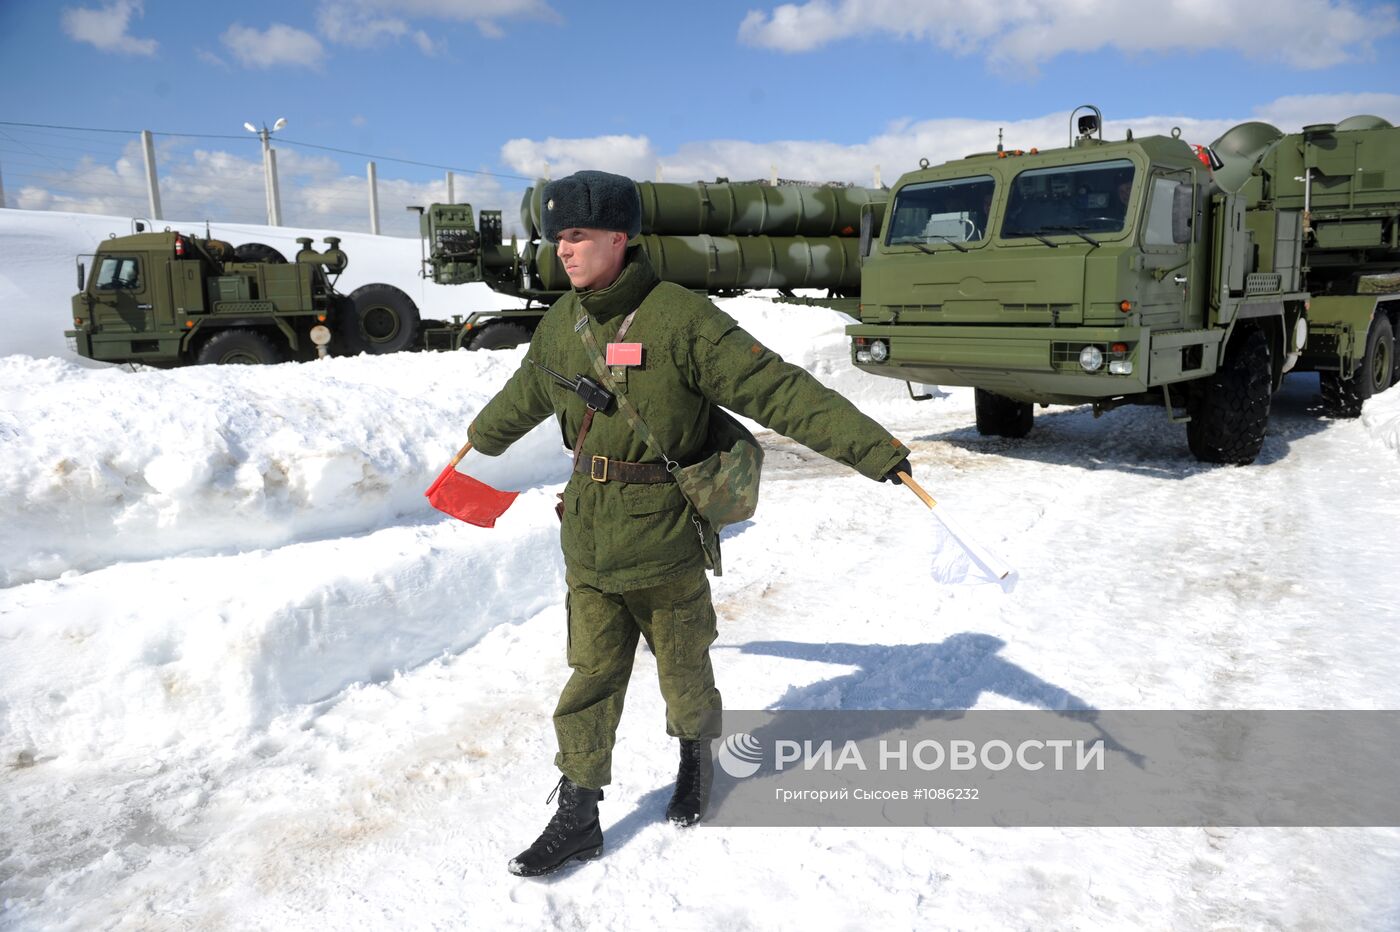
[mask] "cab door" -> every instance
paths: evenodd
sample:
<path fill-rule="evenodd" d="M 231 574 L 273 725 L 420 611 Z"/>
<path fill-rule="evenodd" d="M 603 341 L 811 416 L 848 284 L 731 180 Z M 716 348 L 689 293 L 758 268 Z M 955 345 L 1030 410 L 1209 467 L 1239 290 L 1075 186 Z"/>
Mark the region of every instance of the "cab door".
<path fill-rule="evenodd" d="M 1195 215 L 1194 200 L 1197 194 L 1190 172 L 1156 169 L 1148 177 L 1142 193 L 1145 204 L 1141 233 L 1142 265 L 1144 273 L 1139 280 L 1139 307 L 1143 323 L 1156 329 L 1171 329 L 1199 327 L 1202 321 L 1191 319 L 1191 291 L 1206 284 L 1196 282 L 1190 250 L 1196 224 L 1191 222 Z"/>
<path fill-rule="evenodd" d="M 149 264 L 142 253 L 107 253 L 98 257 L 91 290 L 94 301 L 94 320 L 99 326 L 121 328 L 133 333 L 145 332 L 151 328 L 152 304 L 148 271 Z"/>

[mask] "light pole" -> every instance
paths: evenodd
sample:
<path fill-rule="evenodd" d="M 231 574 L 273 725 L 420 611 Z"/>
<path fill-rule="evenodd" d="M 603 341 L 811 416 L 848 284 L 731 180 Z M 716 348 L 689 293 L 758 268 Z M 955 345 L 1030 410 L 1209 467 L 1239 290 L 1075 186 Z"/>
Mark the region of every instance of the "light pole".
<path fill-rule="evenodd" d="M 249 122 L 244 122 L 244 127 L 247 131 L 257 134 L 262 142 L 262 149 L 267 213 L 269 226 L 281 226 L 280 203 L 280 193 L 278 187 L 275 152 L 270 145 L 270 134 L 287 126 L 286 118 L 278 118 L 270 130 L 265 124 L 260 129 Z"/>

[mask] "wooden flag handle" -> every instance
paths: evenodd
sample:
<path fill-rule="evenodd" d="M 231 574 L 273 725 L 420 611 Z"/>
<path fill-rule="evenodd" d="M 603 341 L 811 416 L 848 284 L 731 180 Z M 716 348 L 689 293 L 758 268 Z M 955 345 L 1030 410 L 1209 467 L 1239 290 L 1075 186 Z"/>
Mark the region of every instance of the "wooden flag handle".
<path fill-rule="evenodd" d="M 903 483 L 921 499 L 928 508 L 933 509 L 936 505 L 935 500 L 920 486 L 919 486 L 909 474 L 903 471 L 899 471 L 897 475 Z"/>
<path fill-rule="evenodd" d="M 471 449 L 472 445 L 469 440 L 459 451 L 450 463 L 450 467 L 454 468 L 465 456 Z"/>

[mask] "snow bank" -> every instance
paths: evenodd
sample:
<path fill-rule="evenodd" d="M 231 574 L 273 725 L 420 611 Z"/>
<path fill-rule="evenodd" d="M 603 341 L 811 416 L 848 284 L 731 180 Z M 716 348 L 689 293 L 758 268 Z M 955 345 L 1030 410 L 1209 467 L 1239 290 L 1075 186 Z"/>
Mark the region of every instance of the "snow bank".
<path fill-rule="evenodd" d="M 1368 400 L 1363 408 L 1362 421 L 1369 432 L 1386 446 L 1400 454 L 1400 386 L 1394 386 L 1385 392 Z"/>
<path fill-rule="evenodd" d="M 464 650 L 497 625 L 521 622 L 559 599 L 563 574 L 551 494 L 538 491 L 524 495 L 492 531 L 442 518 L 365 534 L 225 557 L 182 557 L 149 564 L 115 566 L 79 577 L 39 582 L 0 594 L 0 723 L 0 760 L 9 762 L 53 758 L 145 757 L 178 746 L 181 754 L 203 755 L 246 736 L 289 709 L 324 700 L 355 684 L 376 683 L 440 655 Z"/>
<path fill-rule="evenodd" d="M 500 353 L 412 354 L 341 359 L 266 367 L 195 367 L 170 371 L 89 370 L 54 358 L 0 357 L 0 584 L 8 585 L 127 560 L 142 560 L 204 550 L 238 550 L 370 530 L 409 515 L 425 519 L 431 511 L 421 493 L 464 441 L 469 420 L 517 366 L 522 350 Z M 546 423 L 498 460 L 469 456 L 468 470 L 502 487 L 523 489 L 568 476 L 556 426 Z"/>

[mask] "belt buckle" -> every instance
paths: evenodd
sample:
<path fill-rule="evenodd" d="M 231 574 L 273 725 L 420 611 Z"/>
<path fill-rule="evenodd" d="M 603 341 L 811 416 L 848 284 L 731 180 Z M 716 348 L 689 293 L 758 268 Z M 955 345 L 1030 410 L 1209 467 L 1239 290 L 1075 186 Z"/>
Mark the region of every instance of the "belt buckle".
<path fill-rule="evenodd" d="M 590 466 L 590 478 L 596 482 L 606 482 L 608 478 L 608 471 L 609 459 L 605 456 L 594 455 L 591 459 Z"/>

